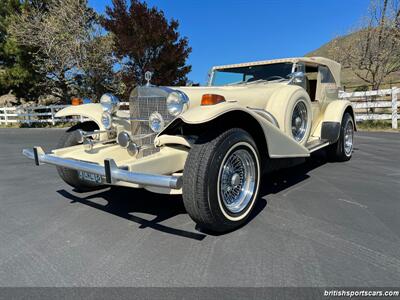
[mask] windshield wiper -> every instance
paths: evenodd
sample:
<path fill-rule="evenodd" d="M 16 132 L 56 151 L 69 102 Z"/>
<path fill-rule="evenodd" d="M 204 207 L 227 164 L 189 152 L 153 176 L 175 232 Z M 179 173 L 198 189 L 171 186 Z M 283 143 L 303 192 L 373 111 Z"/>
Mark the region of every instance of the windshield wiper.
<path fill-rule="evenodd" d="M 242 85 L 251 84 L 264 81 L 267 82 L 269 81 L 265 79 L 261 79 L 257 80 L 248 82 L 245 81 L 232 83 L 226 85 Z"/>
<path fill-rule="evenodd" d="M 237 85 L 244 85 L 257 83 L 264 82 L 266 83 L 273 82 L 277 81 L 275 82 L 287 81 L 287 79 L 283 78 L 279 78 L 281 79 L 270 80 L 264 79 L 260 79 L 253 81 L 248 82 L 244 81 L 240 82 L 236 82 L 227 84 L 228 86 Z"/>

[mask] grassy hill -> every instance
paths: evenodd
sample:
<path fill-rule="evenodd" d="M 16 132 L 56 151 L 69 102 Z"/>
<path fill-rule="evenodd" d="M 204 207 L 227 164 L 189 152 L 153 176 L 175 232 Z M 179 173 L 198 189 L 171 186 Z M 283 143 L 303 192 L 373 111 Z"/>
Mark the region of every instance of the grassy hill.
<path fill-rule="evenodd" d="M 342 86 L 346 87 L 346 89 L 352 90 L 356 88 L 361 86 L 368 85 L 367 83 L 357 77 L 351 69 L 346 69 L 342 68 Z M 304 56 L 320 56 L 329 58 L 333 59 L 332 54 L 331 56 L 333 45 L 335 40 L 333 40 L 323 45 L 319 48 L 308 53 Z M 388 77 L 383 84 L 382 88 L 390 87 L 390 85 L 400 87 L 400 72 L 397 72 Z M 355 39 L 357 32 L 338 38 L 338 44 L 350 42 Z"/>

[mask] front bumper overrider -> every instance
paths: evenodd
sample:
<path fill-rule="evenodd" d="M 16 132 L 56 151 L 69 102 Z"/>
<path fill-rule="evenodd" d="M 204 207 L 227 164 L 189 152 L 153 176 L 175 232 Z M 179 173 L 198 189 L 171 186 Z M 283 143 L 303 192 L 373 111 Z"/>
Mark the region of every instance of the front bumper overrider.
<path fill-rule="evenodd" d="M 105 180 L 105 184 L 114 184 L 120 181 L 136 184 L 146 187 L 156 187 L 174 189 L 181 189 L 182 185 L 182 176 L 172 176 L 153 174 L 134 172 L 129 171 L 118 167 L 113 159 L 104 159 L 104 166 L 94 163 L 86 162 L 73 159 L 59 157 L 52 154 L 46 154 L 41 147 L 35 147 L 32 149 L 24 149 L 22 153 L 27 157 L 34 160 L 36 165 L 45 164 L 49 164 L 75 170 L 96 174 L 102 176 Z"/>

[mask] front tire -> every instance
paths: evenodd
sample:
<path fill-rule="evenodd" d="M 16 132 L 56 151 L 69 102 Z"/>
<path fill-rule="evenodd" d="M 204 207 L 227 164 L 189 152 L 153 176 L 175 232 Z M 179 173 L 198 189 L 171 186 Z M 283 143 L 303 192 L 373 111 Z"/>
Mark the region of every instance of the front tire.
<path fill-rule="evenodd" d="M 251 136 L 245 130 L 234 128 L 217 135 L 207 135 L 199 138 L 190 151 L 185 164 L 183 180 L 183 199 L 186 210 L 192 219 L 201 227 L 217 232 L 225 232 L 233 230 L 246 222 L 254 206 L 258 196 L 260 181 L 260 159 L 256 144 Z"/>
<path fill-rule="evenodd" d="M 98 187 L 98 185 L 94 183 L 83 181 L 79 178 L 79 173 L 75 170 L 57 166 L 57 171 L 62 180 L 69 185 L 75 188 L 78 192 L 83 192 L 92 190 Z M 77 130 L 89 131 L 93 131 L 99 128 L 97 126 L 94 122 L 84 122 L 76 125 L 67 130 L 61 137 L 57 145 L 57 149 L 62 148 L 74 146 L 80 144 L 77 133 Z"/>

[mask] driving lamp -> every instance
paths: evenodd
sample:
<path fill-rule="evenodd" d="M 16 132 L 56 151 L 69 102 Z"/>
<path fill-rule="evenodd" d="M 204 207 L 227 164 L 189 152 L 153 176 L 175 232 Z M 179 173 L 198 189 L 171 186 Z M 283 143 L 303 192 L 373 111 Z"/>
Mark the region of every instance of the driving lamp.
<path fill-rule="evenodd" d="M 154 112 L 150 115 L 149 120 L 149 125 L 152 130 L 157 133 L 159 133 L 164 127 L 165 123 L 163 118 L 160 113 L 156 112 Z"/>
<path fill-rule="evenodd" d="M 111 128 L 112 121 L 111 114 L 109 112 L 105 111 L 105 113 L 104 111 L 101 118 L 101 122 L 105 129 L 107 129 L 107 130 Z"/>

